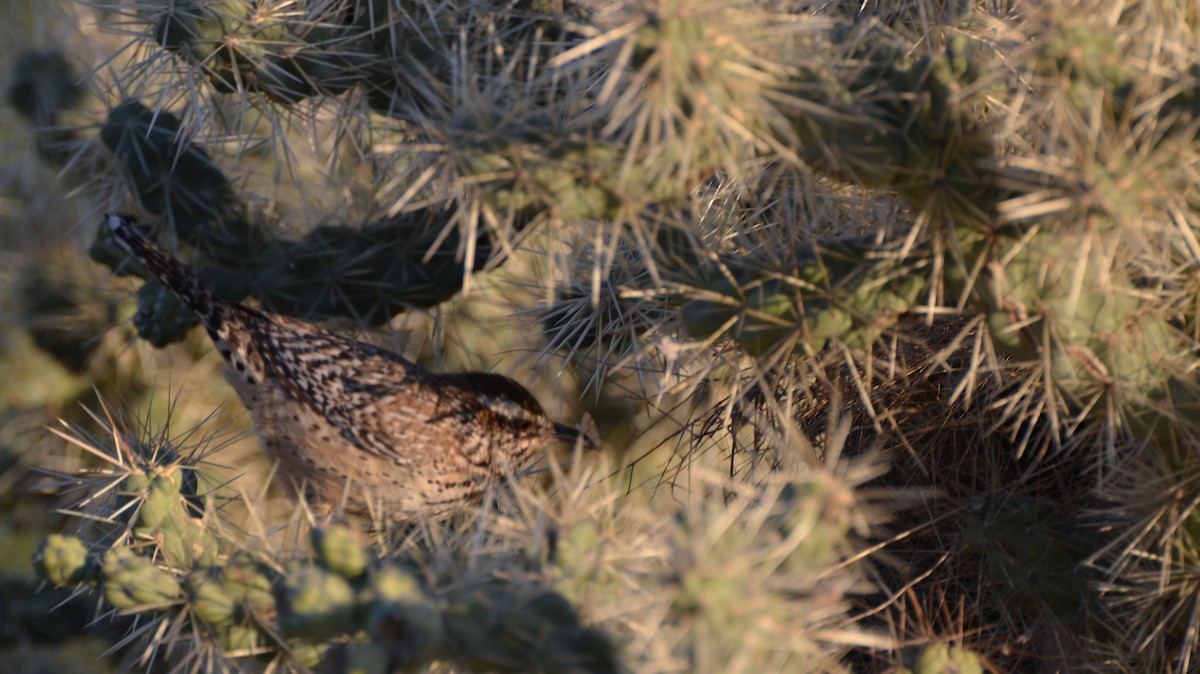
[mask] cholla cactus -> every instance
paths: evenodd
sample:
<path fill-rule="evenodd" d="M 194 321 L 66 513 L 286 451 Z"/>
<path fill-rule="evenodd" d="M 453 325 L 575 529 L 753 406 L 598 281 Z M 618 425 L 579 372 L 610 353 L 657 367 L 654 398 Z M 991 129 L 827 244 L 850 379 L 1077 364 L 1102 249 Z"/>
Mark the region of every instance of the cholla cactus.
<path fill-rule="evenodd" d="M 689 671 L 727 669 L 745 663 L 822 672 L 845 672 L 838 662 L 848 643 L 873 639 L 838 623 L 862 577 L 841 563 L 880 514 L 876 504 L 858 501 L 853 486 L 878 475 L 878 468 L 859 463 L 840 475 L 823 470 L 772 476 L 764 493 L 753 493 L 711 472 L 696 476 L 698 490 L 731 490 L 727 504 L 711 498 L 674 506 L 668 513 L 643 498 L 622 498 L 614 482 L 591 483 L 595 473 L 553 471 L 553 485 L 522 484 L 498 496 L 495 510 L 472 521 L 419 527 L 400 540 L 369 543 L 360 529 L 342 524 L 313 527 L 306 543 L 285 548 L 278 539 L 251 539 L 225 519 L 239 503 L 217 489 L 204 492 L 208 507 L 192 507 L 181 473 L 213 468 L 187 462 L 186 453 L 144 452 L 145 443 L 116 424 L 107 430 L 128 458 L 141 456 L 149 462 L 86 482 L 76 512 L 88 516 L 79 536 L 48 536 L 34 560 L 41 578 L 57 586 L 94 586 L 104 605 L 122 613 L 139 615 L 157 628 L 145 631 L 143 656 L 177 657 L 215 669 L 236 669 L 243 658 L 258 658 L 286 671 L 328 667 L 382 672 L 446 662 L 462 671 L 616 672 L 623 661 L 631 670 Z M 96 438 L 77 433 L 71 436 L 91 452 L 112 457 Z M 187 528 L 168 526 L 182 512 Z M 224 516 L 210 505 L 222 500 Z"/>
<path fill-rule="evenodd" d="M 1026 7 L 1007 3 L 895 3 L 874 7 L 666 0 L 656 2 L 540 3 L 184 0 L 124 3 L 122 56 L 91 82 L 115 84 L 92 151 L 118 164 L 129 191 L 103 200 L 141 207 L 192 250 L 220 292 L 306 318 L 350 317 L 363 327 L 387 322 L 404 306 L 443 306 L 485 269 L 534 289 L 523 307 L 546 327 L 545 357 L 595 373 L 591 390 L 629 389 L 661 413 L 677 452 L 649 453 L 629 474 L 678 486 L 717 457 L 731 481 L 697 499 L 752 489 L 762 500 L 681 508 L 671 530 L 624 523 L 671 548 L 673 599 L 651 575 L 591 567 L 586 548 L 608 530 L 563 517 L 560 585 L 517 586 L 478 576 L 450 589 L 428 574 L 395 595 L 422 608 L 412 643 L 391 651 L 372 637 L 389 620 L 364 618 L 361 591 L 389 566 L 334 536 L 317 541 L 321 562 L 278 555 L 239 556 L 204 537 L 177 491 L 185 483 L 168 465 L 148 464 L 113 485 L 133 508 L 127 538 L 152 544 L 181 590 L 154 595 L 183 608 L 203 598 L 225 646 L 301 664 L 331 658 L 365 667 L 431 657 L 440 644 L 485 644 L 474 666 L 519 670 L 530 652 L 558 664 L 564 642 L 589 662 L 605 662 L 596 635 L 568 620 L 555 590 L 586 607 L 603 603 L 577 579 L 594 578 L 598 594 L 645 587 L 665 624 L 707 636 L 667 654 L 702 668 L 744 663 L 836 665 L 846 654 L 817 639 L 773 660 L 738 650 L 712 624 L 746 635 L 743 610 L 790 617 L 813 604 L 767 598 L 781 578 L 810 600 L 808 568 L 837 563 L 802 545 L 796 558 L 764 539 L 850 538 L 871 528 L 812 519 L 820 498 L 802 488 L 805 528 L 776 522 L 772 473 L 886 454 L 894 533 L 878 542 L 885 558 L 860 604 L 864 629 L 888 629 L 887 666 L 1031 668 L 1034 658 L 1009 648 L 1027 633 L 1048 634 L 1039 665 L 1187 670 L 1196 634 L 1183 620 L 1151 628 L 1187 601 L 1188 509 L 1154 494 L 1160 484 L 1189 493 L 1200 397 L 1194 375 L 1200 247 L 1196 243 L 1197 15 L 1176 3 L 1146 0 L 1117 12 L 1095 0 Z M 157 344 L 178 340 L 188 328 L 154 287 L 142 291 L 139 330 Z M 21 84 L 41 125 L 78 100 L 59 76 Z M 42 556 L 47 578 L 77 581 L 79 547 L 56 539 Z M 228 605 L 251 606 L 250 593 L 226 586 L 231 572 L 258 586 L 253 614 L 279 611 L 277 634 Z M 1138 644 L 1099 654 L 1114 617 L 1139 620 Z M 113 579 L 155 572 L 113 550 Z M 739 548 L 787 560 L 758 584 L 756 561 Z M 635 659 L 656 651 L 649 638 L 626 626 Z M 319 203 L 326 180 L 339 185 L 340 203 Z M 756 523 L 717 536 L 725 517 Z M 319 159 L 320 173 L 299 170 L 301 153 Z M 483 613 L 511 618 L 512 631 L 479 619 Z M 925 644 L 920 657 L 906 657 L 896 642 Z M 41 70 L 64 69 L 55 58 L 29 58 Z M 821 607 L 845 614 L 842 591 Z M 1168 584 L 1136 581 L 1148 568 Z M 739 562 L 713 566 L 711 549 Z M 351 636 L 334 647 L 327 629 Z M 89 142 L 76 128 L 66 141 Z"/>

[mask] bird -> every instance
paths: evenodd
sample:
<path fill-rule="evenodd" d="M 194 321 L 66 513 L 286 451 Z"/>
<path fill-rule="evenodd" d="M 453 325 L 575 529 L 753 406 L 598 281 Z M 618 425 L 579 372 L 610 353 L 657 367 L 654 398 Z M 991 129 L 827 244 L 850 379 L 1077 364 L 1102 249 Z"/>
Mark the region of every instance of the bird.
<path fill-rule="evenodd" d="M 104 219 L 116 242 L 196 315 L 226 365 L 226 374 L 242 404 L 249 410 L 261 445 L 293 499 L 303 500 L 315 515 L 355 514 L 391 521 L 437 521 L 481 504 L 488 491 L 508 481 L 535 457 L 556 442 L 597 450 L 600 444 L 588 433 L 551 420 L 532 393 L 511 378 L 488 372 L 434 373 L 389 350 L 339 335 L 304 321 L 220 299 L 192 270 L 150 240 L 129 216 L 108 213 Z"/>

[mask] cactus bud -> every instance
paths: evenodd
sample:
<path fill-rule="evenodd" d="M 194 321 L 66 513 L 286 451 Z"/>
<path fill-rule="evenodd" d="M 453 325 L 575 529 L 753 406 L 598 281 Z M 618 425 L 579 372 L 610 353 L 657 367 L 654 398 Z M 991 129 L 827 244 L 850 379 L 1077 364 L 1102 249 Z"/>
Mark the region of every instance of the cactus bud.
<path fill-rule="evenodd" d="M 960 648 L 953 648 L 944 644 L 930 644 L 923 648 L 921 653 L 911 670 L 912 674 L 983 674 L 983 668 L 978 656 L 970 651 Z"/>
<path fill-rule="evenodd" d="M 259 629 L 251 625 L 231 624 L 220 627 L 217 631 L 218 642 L 226 655 L 234 657 L 255 652 L 262 647 L 265 640 Z"/>
<path fill-rule="evenodd" d="M 190 598 L 193 611 L 201 620 L 213 626 L 230 624 L 234 618 L 236 603 L 233 597 L 222 585 L 215 573 L 215 569 L 203 568 L 192 572 L 185 580 L 185 587 Z"/>
<path fill-rule="evenodd" d="M 106 599 L 117 608 L 128 608 L 141 605 L 162 605 L 172 603 L 181 599 L 182 588 L 176 579 L 127 547 L 118 547 L 108 551 L 104 557 L 101 568 L 101 578 Z"/>
<path fill-rule="evenodd" d="M 370 561 L 370 554 L 359 541 L 352 529 L 345 525 L 333 525 L 328 527 L 312 529 L 312 543 L 318 562 L 328 570 L 341 576 L 346 579 L 355 579 L 364 573 Z"/>
<path fill-rule="evenodd" d="M 139 511 L 138 525 L 150 529 L 157 529 L 168 519 L 172 517 L 181 506 L 181 491 L 182 479 L 181 471 L 175 470 L 168 473 L 160 470 L 150 477 L 148 487 L 145 491 L 144 501 Z"/>
<path fill-rule="evenodd" d="M 51 534 L 44 539 L 32 558 L 35 570 L 40 577 L 58 587 L 74 586 L 85 578 L 89 566 L 88 551 L 84 543 L 77 537 Z"/>
<path fill-rule="evenodd" d="M 301 640 L 289 641 L 288 648 L 292 659 L 305 670 L 318 667 L 331 647 L 330 643 L 313 643 Z"/>
<path fill-rule="evenodd" d="M 253 559 L 248 553 L 236 553 L 226 565 L 222 577 L 222 586 L 239 604 L 246 606 L 251 612 L 264 612 L 274 609 L 275 601 L 272 592 L 272 576 L 269 568 Z"/>
<path fill-rule="evenodd" d="M 324 639 L 351 631 L 355 605 L 354 592 L 347 580 L 340 576 L 326 571 L 314 565 L 305 564 L 289 569 L 284 584 L 284 600 L 280 606 L 280 624 L 286 635 L 317 640 Z"/>

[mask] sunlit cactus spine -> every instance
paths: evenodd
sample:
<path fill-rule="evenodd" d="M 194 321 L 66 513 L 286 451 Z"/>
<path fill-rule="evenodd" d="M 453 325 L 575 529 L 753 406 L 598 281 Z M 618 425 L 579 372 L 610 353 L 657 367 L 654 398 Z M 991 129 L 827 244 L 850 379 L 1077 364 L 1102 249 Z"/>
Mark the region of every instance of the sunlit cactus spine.
<path fill-rule="evenodd" d="M 1132 661 L 1141 667 L 1183 672 L 1193 666 L 1200 627 L 1193 618 L 1200 593 L 1194 570 L 1200 555 L 1200 478 L 1200 454 L 1194 438 L 1174 436 L 1174 443 L 1137 456 L 1127 456 L 1110 480 L 1098 515 L 1108 522 L 1116 523 L 1122 533 L 1109 553 L 1090 562 L 1091 572 L 1101 576 L 1106 587 L 1103 619 L 1113 627 L 1110 638 L 1117 653 L 1136 652 L 1142 657 Z M 1156 651 L 1148 652 L 1137 644 L 1154 643 Z M 1160 441 L 1174 435 L 1162 433 Z"/>

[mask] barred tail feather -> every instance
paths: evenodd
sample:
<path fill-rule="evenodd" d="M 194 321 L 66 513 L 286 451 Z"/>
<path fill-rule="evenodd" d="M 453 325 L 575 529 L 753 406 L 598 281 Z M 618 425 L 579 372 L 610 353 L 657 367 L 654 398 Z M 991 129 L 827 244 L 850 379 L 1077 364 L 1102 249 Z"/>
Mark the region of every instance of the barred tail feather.
<path fill-rule="evenodd" d="M 187 267 L 147 238 L 132 219 L 118 214 L 107 214 L 105 220 L 117 242 L 158 280 L 181 299 L 201 320 L 210 333 L 220 332 L 224 321 L 223 304 L 215 298 L 210 289 Z"/>

